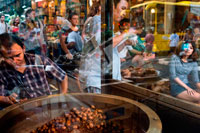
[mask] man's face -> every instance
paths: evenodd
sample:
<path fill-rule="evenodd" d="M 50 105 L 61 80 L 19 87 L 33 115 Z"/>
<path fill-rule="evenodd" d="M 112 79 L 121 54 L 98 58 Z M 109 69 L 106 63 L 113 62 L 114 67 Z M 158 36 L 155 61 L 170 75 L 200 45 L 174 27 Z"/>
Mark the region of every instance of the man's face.
<path fill-rule="evenodd" d="M 78 15 L 73 15 L 71 19 L 71 22 L 73 26 L 74 26 L 78 25 L 79 21 L 79 19 Z"/>
<path fill-rule="evenodd" d="M 24 55 L 25 49 L 20 46 L 16 43 L 15 43 L 10 47 L 12 48 L 8 49 L 4 47 L 2 47 L 2 51 L 3 57 L 4 57 L 6 62 L 16 68 L 16 67 L 20 67 L 20 66 L 24 65 L 25 60 L 24 59 Z"/>
<path fill-rule="evenodd" d="M 5 20 L 5 16 L 1 16 L 1 21 L 4 21 Z"/>
<path fill-rule="evenodd" d="M 31 19 L 35 20 L 36 15 L 35 11 L 32 11 L 30 14 Z"/>
<path fill-rule="evenodd" d="M 117 4 L 116 8 L 113 3 L 113 17 L 114 21 L 118 22 L 122 20 L 125 16 L 125 10 L 128 9 L 128 4 L 127 0 L 122 0 Z"/>

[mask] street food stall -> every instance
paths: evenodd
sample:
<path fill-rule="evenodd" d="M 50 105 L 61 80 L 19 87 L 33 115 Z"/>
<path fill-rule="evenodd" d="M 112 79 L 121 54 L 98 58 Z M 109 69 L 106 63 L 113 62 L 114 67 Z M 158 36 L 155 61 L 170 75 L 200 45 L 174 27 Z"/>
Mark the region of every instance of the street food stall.
<path fill-rule="evenodd" d="M 154 111 L 148 107 L 136 101 L 132 100 L 122 97 L 104 94 L 100 95 L 96 94 L 83 94 L 75 93 L 77 94 L 58 95 L 46 96 L 30 100 L 26 102 L 8 107 L 0 112 L 0 128 L 1 132 L 18 132 L 16 133 L 25 132 L 42 132 L 47 130 L 52 131 L 60 131 L 62 132 L 67 131 L 71 132 L 76 130 L 78 132 L 84 131 L 89 132 L 105 132 L 120 131 L 125 133 L 129 133 L 134 132 L 139 133 L 143 132 L 148 133 L 161 133 L 162 127 L 161 121 Z M 51 124 L 51 127 L 48 126 Z"/>
<path fill-rule="evenodd" d="M 129 98 L 140 102 L 143 103 L 151 108 L 157 112 L 161 118 L 161 121 L 164 121 L 163 125 L 164 131 L 171 132 L 176 130 L 177 131 L 195 131 L 199 129 L 200 121 L 199 122 L 200 116 L 200 105 L 196 103 L 189 102 L 181 99 L 176 98 L 170 95 L 169 96 L 169 91 L 167 87 L 169 87 L 167 79 L 166 81 L 163 81 L 162 79 L 162 83 L 160 83 L 153 81 L 148 82 L 144 83 L 138 83 L 138 85 L 132 81 L 130 80 L 125 80 L 120 82 L 115 80 L 106 80 L 108 81 L 104 81 L 104 90 L 106 94 L 109 94 L 116 95 Z M 160 87 L 158 88 L 153 88 L 156 89 L 158 90 L 152 90 L 152 85 Z M 178 122 L 179 121 L 179 125 L 174 126 L 174 124 Z M 174 121 L 170 123 L 171 119 L 175 120 Z M 195 127 L 193 129 L 189 128 L 191 127 Z"/>
<path fill-rule="evenodd" d="M 152 29 L 155 38 L 154 45 L 154 51 L 158 53 L 169 51 L 169 37 L 171 33 L 175 30 L 176 32 L 180 37 L 180 39 L 182 39 L 185 33 L 186 27 L 187 29 L 190 25 L 192 28 L 199 27 L 200 23 L 199 22 L 199 15 L 200 17 L 199 10 L 200 4 L 199 2 L 187 1 L 174 2 L 166 1 L 147 1 L 149 2 L 144 2 L 140 4 L 134 5 L 130 8 L 131 22 L 132 26 L 136 26 L 140 25 L 140 26 L 144 27 L 145 31 L 149 30 L 147 29 Z"/>

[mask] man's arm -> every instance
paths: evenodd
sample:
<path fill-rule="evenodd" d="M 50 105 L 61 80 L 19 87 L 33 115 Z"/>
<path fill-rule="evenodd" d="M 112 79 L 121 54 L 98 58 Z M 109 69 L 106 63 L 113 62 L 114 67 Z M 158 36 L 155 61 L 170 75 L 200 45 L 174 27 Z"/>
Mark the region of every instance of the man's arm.
<path fill-rule="evenodd" d="M 121 52 L 124 48 L 126 45 L 125 41 L 124 43 L 118 46 L 118 52 Z"/>
<path fill-rule="evenodd" d="M 124 48 L 124 47 L 129 45 L 129 46 L 133 47 L 132 46 L 136 44 L 136 42 L 132 40 L 128 39 L 127 40 L 123 40 L 125 41 L 120 45 L 118 47 L 118 52 L 121 52 Z M 133 50 L 132 48 L 131 50 Z M 134 51 L 134 53 L 135 53 L 135 52 Z"/>
<path fill-rule="evenodd" d="M 66 74 L 65 77 L 63 81 L 61 81 L 61 93 L 67 93 L 68 89 L 68 76 Z"/>
<path fill-rule="evenodd" d="M 68 89 L 68 78 L 65 72 L 51 60 L 49 58 L 45 57 L 43 57 L 45 68 L 45 72 L 47 77 L 53 79 L 51 78 L 55 78 L 58 82 L 59 80 L 61 87 L 61 91 L 59 92 L 63 93 L 66 93 Z M 48 70 L 47 68 L 48 66 Z"/>
<path fill-rule="evenodd" d="M 138 51 L 134 49 L 131 49 L 133 50 L 129 50 L 132 52 L 139 55 L 143 55 L 143 52 L 142 51 Z"/>
<path fill-rule="evenodd" d="M 123 40 L 126 33 L 123 33 L 114 37 L 113 38 L 113 47 L 115 47 Z"/>
<path fill-rule="evenodd" d="M 59 33 L 60 42 L 62 50 L 66 53 L 67 58 L 72 59 L 73 57 L 69 50 L 68 49 L 64 41 L 65 39 L 66 38 L 62 37 L 63 36 Z"/>
<path fill-rule="evenodd" d="M 61 47 L 63 51 L 67 54 L 71 53 L 70 52 L 67 47 L 64 41 L 65 39 L 65 38 L 59 35 L 60 39 Z"/>
<path fill-rule="evenodd" d="M 0 104 L 7 105 L 15 104 L 10 100 L 10 98 L 6 96 L 0 96 Z"/>
<path fill-rule="evenodd" d="M 4 91 L 6 86 L 3 81 L 4 80 L 0 79 L 0 104 L 6 105 L 10 105 L 14 103 L 10 100 L 10 98 L 6 96 L 5 95 L 5 91 Z M 0 76 L 2 76 L 1 74 Z"/>
<path fill-rule="evenodd" d="M 131 36 L 136 34 L 137 31 L 132 28 L 131 28 L 127 31 L 129 32 L 125 32 L 121 34 L 114 37 L 113 38 L 113 47 L 115 47 L 124 39 L 131 37 Z"/>
<path fill-rule="evenodd" d="M 67 48 L 70 49 L 74 47 L 75 46 L 75 42 L 71 42 L 67 44 Z"/>

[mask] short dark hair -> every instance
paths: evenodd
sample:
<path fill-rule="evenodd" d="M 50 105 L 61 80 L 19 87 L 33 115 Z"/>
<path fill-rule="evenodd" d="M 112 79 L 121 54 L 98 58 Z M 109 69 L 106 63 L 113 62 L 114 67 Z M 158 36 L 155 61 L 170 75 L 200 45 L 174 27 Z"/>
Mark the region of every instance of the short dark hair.
<path fill-rule="evenodd" d="M 101 4 L 100 2 L 97 2 L 93 3 L 93 4 L 90 8 L 88 16 L 91 17 L 95 16 L 99 11 L 99 6 L 100 8 Z"/>
<path fill-rule="evenodd" d="M 123 26 L 124 23 L 130 23 L 130 19 L 125 18 L 120 21 L 120 26 Z"/>
<path fill-rule="evenodd" d="M 116 9 L 117 5 L 121 0 L 114 0 L 114 5 Z"/>
<path fill-rule="evenodd" d="M 75 12 L 73 12 L 69 14 L 68 19 L 69 20 L 71 20 L 73 16 L 76 16 L 74 15 L 78 16 L 79 15 Z"/>
<path fill-rule="evenodd" d="M 29 17 L 28 16 L 32 11 L 34 11 L 34 10 L 30 8 L 28 9 L 27 9 L 25 13 L 25 17 Z"/>
<path fill-rule="evenodd" d="M 119 4 L 121 0 L 114 0 L 114 5 L 116 9 L 118 2 Z M 127 0 L 126 0 L 127 2 L 129 1 Z"/>
<path fill-rule="evenodd" d="M 8 49 L 12 47 L 11 46 L 15 43 L 17 43 L 22 49 L 24 46 L 24 45 L 18 36 L 12 34 L 6 33 L 4 33 L 0 35 L 0 47 L 3 46 Z"/>

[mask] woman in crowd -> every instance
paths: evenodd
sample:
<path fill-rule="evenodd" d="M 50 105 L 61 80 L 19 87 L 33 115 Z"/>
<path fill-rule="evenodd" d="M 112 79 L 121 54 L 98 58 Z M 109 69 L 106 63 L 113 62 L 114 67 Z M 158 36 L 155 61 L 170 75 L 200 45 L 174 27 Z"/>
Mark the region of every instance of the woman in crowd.
<path fill-rule="evenodd" d="M 20 18 L 18 17 L 16 17 L 13 22 L 13 23 L 11 27 L 11 33 L 16 34 L 18 34 L 19 30 Z"/>
<path fill-rule="evenodd" d="M 147 52 L 151 53 L 152 51 L 154 39 L 153 30 L 151 29 L 149 29 L 147 35 L 145 37 L 146 44 L 146 48 Z"/>
<path fill-rule="evenodd" d="M 184 43 L 177 47 L 176 54 L 172 55 L 169 66 L 170 77 L 171 91 L 171 95 L 175 97 L 183 99 L 189 101 L 193 102 L 200 103 L 200 93 L 198 92 L 200 88 L 200 86 L 198 74 L 198 65 L 196 61 L 197 57 L 196 50 L 194 42 L 188 42 Z M 193 82 L 193 84 L 196 85 L 196 91 L 189 81 L 190 77 Z M 188 77 L 189 75 L 189 79 Z"/>
<path fill-rule="evenodd" d="M 96 15 L 97 15 L 99 9 L 98 8 L 99 4 L 98 3 L 94 3 L 90 8 L 87 20 L 85 21 L 82 32 L 82 38 L 85 42 L 86 41 L 90 38 L 86 35 L 90 32 L 89 30 L 91 29 L 89 27 L 93 17 Z"/>

